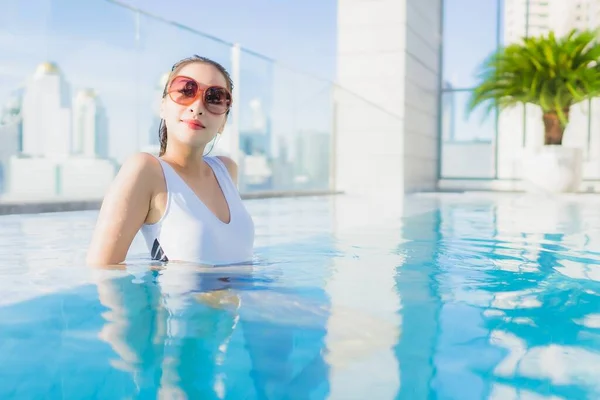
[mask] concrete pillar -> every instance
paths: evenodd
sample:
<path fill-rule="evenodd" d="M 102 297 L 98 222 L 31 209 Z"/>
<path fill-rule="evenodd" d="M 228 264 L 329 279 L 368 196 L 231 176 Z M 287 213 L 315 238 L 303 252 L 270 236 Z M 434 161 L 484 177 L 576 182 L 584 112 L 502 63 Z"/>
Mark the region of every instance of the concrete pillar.
<path fill-rule="evenodd" d="M 335 189 L 349 193 L 382 195 L 382 191 L 399 196 L 406 192 L 436 189 L 438 177 L 438 139 L 441 30 L 441 0 L 338 0 L 338 65 L 337 78 L 340 87 L 336 89 L 335 152 Z"/>

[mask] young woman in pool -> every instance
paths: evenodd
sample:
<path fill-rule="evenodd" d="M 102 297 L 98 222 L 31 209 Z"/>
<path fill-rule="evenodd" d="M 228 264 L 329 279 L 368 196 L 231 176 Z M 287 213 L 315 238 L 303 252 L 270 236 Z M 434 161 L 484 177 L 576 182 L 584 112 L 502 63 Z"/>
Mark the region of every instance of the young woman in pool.
<path fill-rule="evenodd" d="M 88 263 L 96 265 L 118 264 L 124 261 L 132 241 L 140 228 L 146 241 L 152 259 L 163 261 L 183 261 L 214 265 L 235 264 L 251 261 L 254 241 L 254 224 L 237 191 L 237 165 L 229 157 L 204 155 L 206 145 L 223 131 L 232 102 L 232 81 L 224 67 L 212 60 L 194 55 L 174 65 L 164 90 L 160 113 L 161 118 L 160 131 L 161 150 L 158 158 L 146 153 L 136 154 L 124 163 L 104 199 L 87 257 Z"/>

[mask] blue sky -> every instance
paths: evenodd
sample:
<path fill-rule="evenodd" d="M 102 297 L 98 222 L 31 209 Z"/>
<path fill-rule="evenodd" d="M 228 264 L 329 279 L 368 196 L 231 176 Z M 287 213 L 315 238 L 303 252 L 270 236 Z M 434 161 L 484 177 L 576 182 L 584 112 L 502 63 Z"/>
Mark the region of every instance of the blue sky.
<path fill-rule="evenodd" d="M 498 11 L 497 0 L 447 0 L 445 9 L 444 22 L 444 78 L 451 83 L 453 87 L 462 89 L 473 87 L 476 81 L 475 74 L 479 66 L 485 57 L 495 50 L 497 42 L 497 15 Z"/>
<path fill-rule="evenodd" d="M 111 150 L 121 158 L 151 133 L 152 111 L 159 88 L 156 84 L 163 73 L 169 70 L 173 62 L 192 53 L 207 55 L 229 66 L 229 48 L 168 25 L 145 18 L 140 19 L 140 38 L 136 43 L 136 22 L 133 14 L 104 0 L 3 0 L 3 11 L 0 17 L 0 105 L 5 102 L 10 92 L 22 85 L 42 60 L 57 61 L 74 90 L 90 86 L 97 90 L 107 106 L 111 128 Z M 246 47 L 304 71 L 335 80 L 336 26 L 337 0 L 122 0 L 127 3 L 168 19 Z M 246 105 L 253 99 L 259 98 L 266 109 L 275 107 L 273 114 L 278 131 L 292 133 L 304 129 L 328 129 L 328 86 L 321 81 L 280 68 L 273 69 L 272 64 L 243 54 L 240 102 Z M 496 0 L 447 0 L 446 13 L 445 64 L 444 74 L 456 87 L 472 86 L 475 67 L 493 48 L 495 41 Z M 245 105 L 240 114 L 242 126 L 253 119 Z"/>
<path fill-rule="evenodd" d="M 444 80 L 452 85 L 456 89 L 468 89 L 474 87 L 477 81 L 477 74 L 482 61 L 497 48 L 498 38 L 497 26 L 498 12 L 503 13 L 498 8 L 497 0 L 447 0 L 444 17 L 444 65 L 443 72 Z M 456 137 L 460 139 L 491 139 L 494 135 L 494 120 L 492 115 L 486 117 L 482 108 L 475 110 L 471 116 L 466 116 L 466 105 L 469 99 L 469 92 L 446 93 L 446 104 L 450 104 L 447 97 L 452 96 L 452 102 L 454 106 L 455 126 Z M 502 42 L 502 32 L 500 32 L 500 42 Z"/>
<path fill-rule="evenodd" d="M 231 42 L 236 42 L 245 47 L 292 65 L 297 65 L 302 69 L 332 79 L 335 73 L 336 25 L 337 0 L 150 0 L 125 0 L 124 2 L 169 19 L 211 34 Z"/>

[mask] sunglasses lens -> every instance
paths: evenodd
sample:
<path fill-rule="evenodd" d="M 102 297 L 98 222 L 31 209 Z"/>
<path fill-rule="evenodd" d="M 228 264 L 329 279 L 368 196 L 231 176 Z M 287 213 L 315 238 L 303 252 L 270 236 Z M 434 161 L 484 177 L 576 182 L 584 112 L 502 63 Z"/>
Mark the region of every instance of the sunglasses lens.
<path fill-rule="evenodd" d="M 211 87 L 206 90 L 204 96 L 205 106 L 209 112 L 217 114 L 224 114 L 229 108 L 231 104 L 231 96 L 227 90 L 223 88 L 219 87 Z"/>
<path fill-rule="evenodd" d="M 173 101 L 179 104 L 187 105 L 192 103 L 196 97 L 198 90 L 198 85 L 195 81 L 188 78 L 180 77 L 176 77 L 172 82 L 169 89 L 169 94 Z"/>

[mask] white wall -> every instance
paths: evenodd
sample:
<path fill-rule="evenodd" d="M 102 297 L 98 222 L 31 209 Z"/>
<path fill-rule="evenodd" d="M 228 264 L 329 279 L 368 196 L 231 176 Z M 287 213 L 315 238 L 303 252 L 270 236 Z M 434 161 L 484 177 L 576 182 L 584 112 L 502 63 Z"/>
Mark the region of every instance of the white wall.
<path fill-rule="evenodd" d="M 494 178 L 494 145 L 490 142 L 444 142 L 442 148 L 442 173 L 443 178 Z"/>
<path fill-rule="evenodd" d="M 399 196 L 406 192 L 424 189 L 434 189 L 437 184 L 437 165 L 438 75 L 440 36 L 439 28 L 441 0 L 338 0 L 338 83 L 343 88 L 336 91 L 335 188 L 350 193 L 382 195 L 382 191 Z"/>
<path fill-rule="evenodd" d="M 407 0 L 406 9 L 407 14 L 406 39 L 405 103 L 404 147 L 405 191 L 435 190 L 437 186 L 438 148 L 438 123 L 440 116 L 438 105 L 440 78 L 439 58 L 441 42 L 440 21 L 442 0 Z"/>

